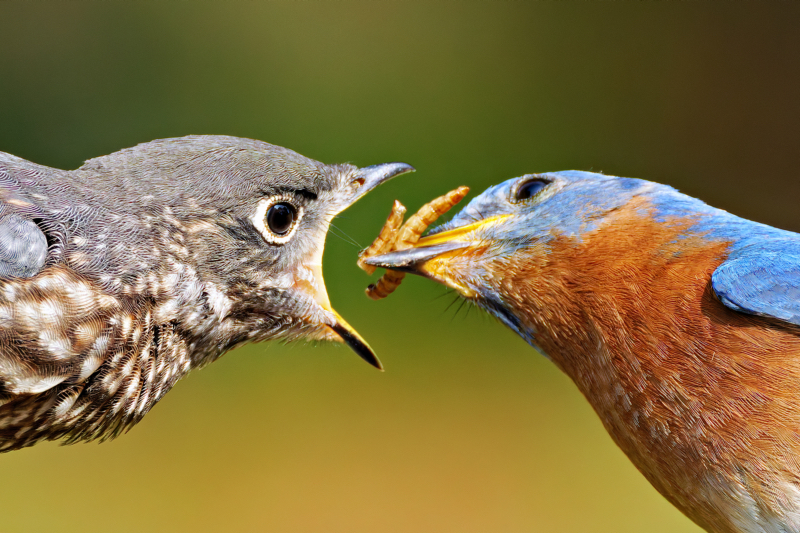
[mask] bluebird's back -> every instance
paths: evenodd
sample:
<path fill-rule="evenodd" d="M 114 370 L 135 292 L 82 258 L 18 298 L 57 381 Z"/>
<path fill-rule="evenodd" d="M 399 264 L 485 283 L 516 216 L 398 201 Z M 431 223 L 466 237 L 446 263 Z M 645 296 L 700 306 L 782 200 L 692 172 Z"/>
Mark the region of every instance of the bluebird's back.
<path fill-rule="evenodd" d="M 659 492 L 702 527 L 713 532 L 800 532 L 800 235 L 739 218 L 667 187 L 647 181 L 574 171 L 524 176 L 491 188 L 411 250 L 384 255 L 372 263 L 418 273 L 448 285 L 499 318 L 547 356 L 572 379 L 597 412 L 609 434 Z"/>

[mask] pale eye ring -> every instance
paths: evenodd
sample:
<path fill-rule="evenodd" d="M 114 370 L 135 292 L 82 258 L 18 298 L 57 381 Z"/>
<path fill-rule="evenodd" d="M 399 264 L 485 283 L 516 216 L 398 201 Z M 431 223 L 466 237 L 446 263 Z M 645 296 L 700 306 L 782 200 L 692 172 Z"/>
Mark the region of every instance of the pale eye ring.
<path fill-rule="evenodd" d="M 261 199 L 251 220 L 254 225 L 268 243 L 278 245 L 284 244 L 290 240 L 296 232 L 303 214 L 303 209 L 292 196 L 284 195 L 279 195 L 273 197 Z"/>

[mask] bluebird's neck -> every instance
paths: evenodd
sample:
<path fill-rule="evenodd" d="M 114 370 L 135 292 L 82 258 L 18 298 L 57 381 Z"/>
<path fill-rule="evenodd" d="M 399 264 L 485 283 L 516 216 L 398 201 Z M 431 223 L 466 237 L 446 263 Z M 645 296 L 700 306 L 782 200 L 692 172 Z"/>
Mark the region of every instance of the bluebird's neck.
<path fill-rule="evenodd" d="M 592 405 L 615 441 L 650 481 L 667 498 L 699 524 L 713 531 L 738 531 L 722 513 L 709 511 L 758 492 L 761 486 L 775 487 L 780 474 L 740 458 L 756 457 L 780 465 L 782 454 L 800 454 L 800 443 L 760 439 L 752 421 L 779 426 L 800 427 L 800 402 L 797 394 L 783 395 L 776 391 L 794 391 L 800 379 L 800 364 L 786 354 L 800 355 L 800 334 L 763 318 L 734 312 L 717 301 L 709 285 L 712 272 L 730 253 L 760 231 L 781 231 L 746 221 L 707 206 L 705 210 L 661 210 L 648 199 L 634 198 L 628 205 L 608 215 L 602 224 L 579 237 L 563 236 L 505 258 L 498 258 L 488 267 L 499 281 L 506 316 L 502 318 L 542 351 L 573 380 Z M 764 363 L 780 357 L 785 363 L 775 369 Z M 792 410 L 779 405 L 797 403 Z"/>

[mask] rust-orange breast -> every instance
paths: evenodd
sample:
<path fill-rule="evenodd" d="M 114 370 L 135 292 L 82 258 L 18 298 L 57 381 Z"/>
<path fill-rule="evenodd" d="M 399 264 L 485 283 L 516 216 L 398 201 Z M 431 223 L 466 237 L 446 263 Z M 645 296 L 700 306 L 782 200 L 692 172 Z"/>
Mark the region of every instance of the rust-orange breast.
<path fill-rule="evenodd" d="M 727 257 L 728 243 L 711 240 L 690 231 L 694 220 L 676 218 L 659 223 L 649 216 L 646 201 L 637 198 L 605 219 L 601 226 L 578 237 L 560 236 L 546 246 L 534 246 L 524 253 L 494 259 L 486 268 L 496 274 L 496 289 L 533 336 L 542 350 L 575 381 L 601 418 L 616 442 L 660 492 L 697 522 L 713 531 L 741 531 L 734 516 L 721 510 L 732 499 L 747 499 L 759 513 L 782 513 L 792 509 L 785 496 L 787 487 L 800 487 L 800 467 L 797 460 L 800 450 L 800 327 L 731 310 L 717 301 L 710 284 L 712 272 Z"/>

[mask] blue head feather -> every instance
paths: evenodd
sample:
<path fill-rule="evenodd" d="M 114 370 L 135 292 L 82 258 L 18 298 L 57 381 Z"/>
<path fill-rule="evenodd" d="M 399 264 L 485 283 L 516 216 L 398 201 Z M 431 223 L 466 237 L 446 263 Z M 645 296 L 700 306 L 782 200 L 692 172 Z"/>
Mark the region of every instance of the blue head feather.
<path fill-rule="evenodd" d="M 741 218 L 686 195 L 669 186 L 643 180 L 578 171 L 564 171 L 551 173 L 524 175 L 491 187 L 475 198 L 449 222 L 430 232 L 435 234 L 496 216 L 511 215 L 497 223 L 478 227 L 475 238 L 490 246 L 485 257 L 508 256 L 534 246 L 547 253 L 547 243 L 558 237 L 568 237 L 580 241 L 585 234 L 598 228 L 609 214 L 626 206 L 635 198 L 644 197 L 647 201 L 639 204 L 643 215 L 663 224 L 679 223 L 685 227 L 679 238 L 698 237 L 710 243 L 725 242 L 728 246 L 728 259 L 715 273 L 711 284 L 722 302 L 734 310 L 774 317 L 800 325 L 800 301 L 795 296 L 800 293 L 800 235 Z M 533 344 L 533 332 L 526 332 L 505 312 L 501 295 L 484 286 L 482 296 L 487 301 L 487 309 Z M 539 193 L 528 199 L 517 199 L 519 187 L 531 180 L 543 180 L 549 182 Z M 484 275 L 479 264 L 475 264 L 475 280 Z M 754 288 L 753 283 L 757 278 L 758 286 Z"/>

